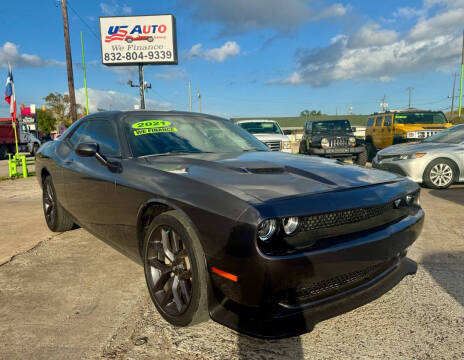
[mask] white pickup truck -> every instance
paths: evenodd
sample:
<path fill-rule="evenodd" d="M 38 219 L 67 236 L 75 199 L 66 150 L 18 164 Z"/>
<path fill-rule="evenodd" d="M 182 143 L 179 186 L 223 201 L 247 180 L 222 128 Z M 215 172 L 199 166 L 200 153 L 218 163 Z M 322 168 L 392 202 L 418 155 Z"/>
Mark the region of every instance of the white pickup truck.
<path fill-rule="evenodd" d="M 281 151 L 285 152 L 292 153 L 292 148 L 290 139 L 285 135 L 277 122 L 273 120 L 261 119 L 254 119 L 252 120 L 243 120 L 237 121 L 237 124 L 255 136 L 259 140 L 268 146 L 271 151 Z"/>

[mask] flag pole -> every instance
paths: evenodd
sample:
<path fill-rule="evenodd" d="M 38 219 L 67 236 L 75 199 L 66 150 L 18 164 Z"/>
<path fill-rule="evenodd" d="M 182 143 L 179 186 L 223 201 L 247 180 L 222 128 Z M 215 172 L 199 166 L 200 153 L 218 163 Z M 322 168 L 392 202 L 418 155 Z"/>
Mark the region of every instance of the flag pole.
<path fill-rule="evenodd" d="M 89 114 L 88 99 L 87 87 L 86 74 L 85 58 L 84 53 L 84 45 L 83 34 L 81 30 L 80 36 L 81 34 L 81 38 L 82 56 L 83 64 L 84 82 L 85 93 L 86 109 L 86 115 L 88 115 Z"/>

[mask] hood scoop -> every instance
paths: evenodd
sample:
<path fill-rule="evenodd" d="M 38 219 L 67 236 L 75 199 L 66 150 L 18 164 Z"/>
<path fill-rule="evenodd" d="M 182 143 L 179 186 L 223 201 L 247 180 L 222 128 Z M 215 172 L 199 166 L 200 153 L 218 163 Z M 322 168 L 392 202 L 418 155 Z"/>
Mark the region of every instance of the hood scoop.
<path fill-rule="evenodd" d="M 281 174 L 285 172 L 286 172 L 284 167 L 269 167 L 267 168 L 248 168 L 244 169 L 249 173 L 256 174 Z"/>

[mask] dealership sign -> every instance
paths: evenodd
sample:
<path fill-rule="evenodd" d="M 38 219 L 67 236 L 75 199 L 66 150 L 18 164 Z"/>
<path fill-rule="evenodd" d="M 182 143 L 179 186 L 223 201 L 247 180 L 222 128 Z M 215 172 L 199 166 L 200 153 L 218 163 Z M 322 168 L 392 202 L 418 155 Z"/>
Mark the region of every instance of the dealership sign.
<path fill-rule="evenodd" d="M 177 52 L 176 29 L 175 19 L 173 15 L 147 15 L 145 16 L 129 16 L 107 17 L 100 17 L 101 46 L 102 52 L 102 61 L 104 65 L 126 65 L 149 64 L 177 64 Z"/>

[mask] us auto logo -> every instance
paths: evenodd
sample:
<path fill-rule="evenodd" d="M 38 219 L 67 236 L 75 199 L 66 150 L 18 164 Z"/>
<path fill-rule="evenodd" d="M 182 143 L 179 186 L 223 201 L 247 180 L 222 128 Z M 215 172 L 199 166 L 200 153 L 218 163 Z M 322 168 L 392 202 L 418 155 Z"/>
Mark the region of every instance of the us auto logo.
<path fill-rule="evenodd" d="M 124 40 L 129 43 L 136 41 L 146 40 L 147 41 L 152 42 L 155 37 L 156 33 L 162 34 L 166 32 L 167 26 L 163 24 L 158 25 L 134 25 L 129 33 L 129 26 L 127 25 L 109 26 L 108 30 L 108 34 L 105 38 L 105 42 L 108 43 L 114 41 L 122 41 Z"/>

